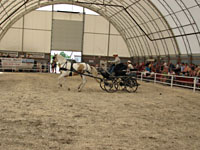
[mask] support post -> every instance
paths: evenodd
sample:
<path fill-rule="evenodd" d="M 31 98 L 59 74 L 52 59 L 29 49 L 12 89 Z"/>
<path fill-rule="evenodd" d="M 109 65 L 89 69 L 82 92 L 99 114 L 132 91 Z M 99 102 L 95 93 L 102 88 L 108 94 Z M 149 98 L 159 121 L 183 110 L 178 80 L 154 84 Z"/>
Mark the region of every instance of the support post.
<path fill-rule="evenodd" d="M 82 38 L 81 51 L 81 63 L 83 60 L 83 53 L 84 45 L 84 41 L 85 27 L 85 9 L 83 6 L 83 19 L 82 17 L 83 21 L 83 24 L 82 29 L 83 27 L 82 32 Z"/>
<path fill-rule="evenodd" d="M 194 78 L 194 84 L 193 91 L 194 93 L 196 89 L 197 77 Z"/>
<path fill-rule="evenodd" d="M 107 59 L 106 59 L 108 63 L 108 60 L 110 52 L 110 43 L 111 29 L 111 23 L 109 22 L 108 35 L 108 41 L 107 54 Z"/>
<path fill-rule="evenodd" d="M 156 82 L 157 78 L 156 80 L 157 74 L 156 72 L 154 75 L 154 83 L 156 83 Z"/>
<path fill-rule="evenodd" d="M 175 76 L 171 75 L 171 89 L 173 87 L 173 83 L 174 77 Z"/>

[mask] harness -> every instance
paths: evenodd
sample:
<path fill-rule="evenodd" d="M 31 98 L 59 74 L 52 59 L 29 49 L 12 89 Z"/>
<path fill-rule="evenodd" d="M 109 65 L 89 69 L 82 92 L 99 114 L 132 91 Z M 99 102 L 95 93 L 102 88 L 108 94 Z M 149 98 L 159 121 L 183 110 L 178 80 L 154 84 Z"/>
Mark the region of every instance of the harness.
<path fill-rule="evenodd" d="M 70 71 L 69 76 L 73 76 L 72 75 L 73 72 L 77 73 L 81 75 L 83 75 L 85 71 L 89 74 L 92 74 L 88 71 L 88 67 L 86 63 L 85 62 L 86 66 L 86 71 L 85 69 L 83 73 L 79 72 L 73 68 L 73 64 L 76 62 L 71 62 L 71 64 L 70 69 L 67 69 L 67 60 L 64 65 L 60 68 L 61 72 L 62 70 L 65 71 Z"/>
<path fill-rule="evenodd" d="M 69 76 L 72 76 L 72 72 L 74 71 L 73 64 L 73 62 L 71 62 L 70 72 Z"/>
<path fill-rule="evenodd" d="M 71 66 L 70 69 L 67 69 L 67 60 L 60 69 L 61 72 L 62 70 L 65 71 L 70 71 L 69 77 L 70 76 L 72 76 L 72 72 L 74 71 L 73 66 L 73 62 L 71 62 Z"/>

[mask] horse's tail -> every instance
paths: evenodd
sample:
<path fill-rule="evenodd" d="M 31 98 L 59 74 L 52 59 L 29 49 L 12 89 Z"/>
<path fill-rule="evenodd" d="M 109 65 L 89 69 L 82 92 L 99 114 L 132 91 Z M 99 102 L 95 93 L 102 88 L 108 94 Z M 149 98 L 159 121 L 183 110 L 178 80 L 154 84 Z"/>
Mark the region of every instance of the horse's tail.
<path fill-rule="evenodd" d="M 93 66 L 91 66 L 91 72 L 94 77 L 96 77 L 98 76 L 98 72 L 96 68 Z M 100 81 L 96 78 L 95 79 L 99 84 Z"/>

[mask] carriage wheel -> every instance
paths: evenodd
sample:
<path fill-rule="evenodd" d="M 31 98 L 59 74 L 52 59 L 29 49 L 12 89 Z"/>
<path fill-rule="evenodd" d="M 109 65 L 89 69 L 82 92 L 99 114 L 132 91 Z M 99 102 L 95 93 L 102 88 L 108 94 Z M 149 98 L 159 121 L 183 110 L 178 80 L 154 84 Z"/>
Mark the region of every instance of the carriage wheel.
<path fill-rule="evenodd" d="M 125 89 L 125 85 L 123 80 L 121 79 L 123 78 L 119 78 L 116 82 L 117 91 L 118 90 L 124 90 Z"/>
<path fill-rule="evenodd" d="M 102 90 L 105 90 L 104 85 L 104 80 L 101 80 L 100 82 L 100 86 Z"/>
<path fill-rule="evenodd" d="M 117 90 L 114 80 L 110 80 L 104 79 L 102 82 L 101 80 L 100 87 L 107 92 L 112 93 L 117 91 Z"/>
<path fill-rule="evenodd" d="M 136 79 L 130 79 L 126 80 L 126 91 L 130 93 L 135 92 L 136 92 L 137 88 L 138 88 L 138 84 Z"/>
<path fill-rule="evenodd" d="M 114 80 L 113 78 L 113 82 L 116 92 L 119 88 L 119 81 L 116 77 Z"/>

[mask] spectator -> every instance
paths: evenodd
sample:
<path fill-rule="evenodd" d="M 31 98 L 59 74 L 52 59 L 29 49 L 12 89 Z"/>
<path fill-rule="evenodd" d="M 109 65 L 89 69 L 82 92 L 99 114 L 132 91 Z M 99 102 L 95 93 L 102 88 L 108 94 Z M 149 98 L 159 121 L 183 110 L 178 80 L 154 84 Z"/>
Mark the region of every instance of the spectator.
<path fill-rule="evenodd" d="M 148 62 L 145 67 L 145 71 L 149 73 L 151 72 L 150 66 L 151 66 Z"/>
<path fill-rule="evenodd" d="M 200 64 L 196 69 L 196 76 L 199 77 L 200 77 Z"/>
<path fill-rule="evenodd" d="M 191 69 L 187 63 L 186 62 L 183 72 L 184 75 L 188 76 L 190 71 L 191 71 Z"/>
<path fill-rule="evenodd" d="M 130 60 L 128 60 L 127 63 L 127 74 L 131 74 L 130 73 L 134 68 Z"/>
<path fill-rule="evenodd" d="M 183 62 L 181 65 L 181 73 L 184 74 L 185 64 Z"/>
<path fill-rule="evenodd" d="M 169 68 L 167 65 L 167 63 L 164 63 L 162 72 L 161 72 L 163 75 L 161 80 L 162 82 L 166 82 L 168 74 Z"/>
<path fill-rule="evenodd" d="M 52 67 L 52 73 L 56 73 L 57 65 L 55 58 L 57 57 L 53 56 Z"/>
<path fill-rule="evenodd" d="M 174 71 L 175 69 L 175 68 L 174 64 L 170 62 L 169 65 L 169 71 L 170 73 Z"/>
<path fill-rule="evenodd" d="M 181 68 L 180 63 L 177 63 L 175 69 L 174 70 L 175 74 L 179 75 L 181 71 Z"/>
<path fill-rule="evenodd" d="M 143 61 L 143 63 L 138 63 L 134 64 L 134 70 L 136 70 L 140 72 L 143 72 L 145 77 L 146 76 L 153 75 L 154 73 L 158 73 L 165 74 L 161 76 L 163 76 L 163 80 L 161 81 L 166 81 L 167 79 L 168 74 L 175 75 L 175 74 L 178 75 L 192 76 L 196 76 L 200 77 L 200 66 L 198 66 L 194 64 L 189 65 L 184 63 L 177 63 L 175 66 L 173 63 L 169 63 L 169 65 L 168 66 L 166 62 L 164 62 L 161 64 L 157 62 L 158 63 L 146 63 L 146 65 Z M 127 64 L 128 66 L 128 61 Z"/>

